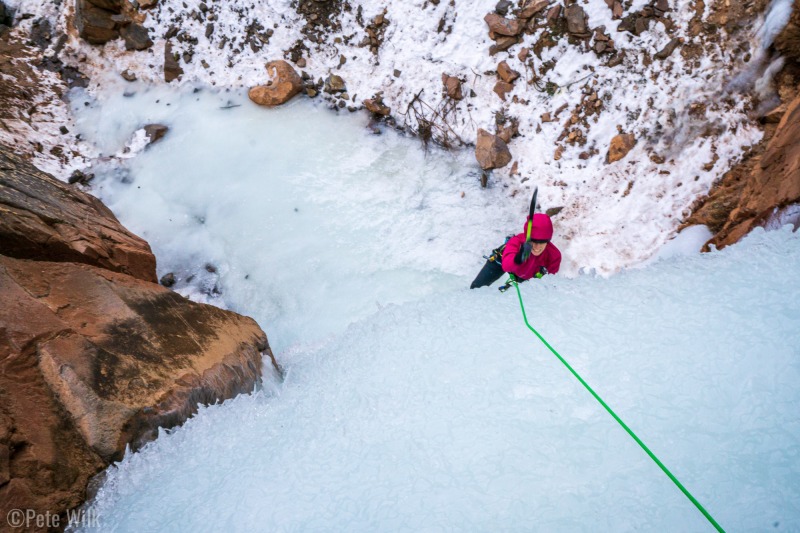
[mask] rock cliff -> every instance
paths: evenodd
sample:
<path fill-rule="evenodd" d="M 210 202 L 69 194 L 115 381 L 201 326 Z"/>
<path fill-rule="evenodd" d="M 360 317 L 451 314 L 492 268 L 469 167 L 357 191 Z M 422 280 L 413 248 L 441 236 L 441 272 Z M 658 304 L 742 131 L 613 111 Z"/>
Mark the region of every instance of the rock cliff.
<path fill-rule="evenodd" d="M 156 437 L 159 427 L 170 428 L 181 424 L 203 404 L 215 403 L 254 389 L 261 375 L 262 358 L 266 354 L 270 372 L 278 370 L 264 333 L 252 319 L 208 305 L 194 303 L 153 282 L 155 278 L 155 260 L 146 242 L 126 230 L 96 198 L 54 180 L 0 145 L 0 292 L 4 299 L 0 311 L 0 509 L 31 509 L 58 514 L 83 503 L 88 479 L 125 453 L 126 447 L 135 450 Z"/>

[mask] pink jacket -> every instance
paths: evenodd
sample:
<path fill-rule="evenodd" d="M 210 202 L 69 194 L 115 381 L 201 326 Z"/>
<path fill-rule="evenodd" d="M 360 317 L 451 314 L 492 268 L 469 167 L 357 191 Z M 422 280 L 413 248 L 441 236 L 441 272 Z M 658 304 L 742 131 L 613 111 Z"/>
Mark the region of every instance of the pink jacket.
<path fill-rule="evenodd" d="M 523 233 L 516 235 L 510 239 L 503 250 L 502 261 L 502 267 L 505 272 L 512 273 L 522 280 L 526 280 L 531 278 L 539 271 L 540 267 L 544 266 L 549 274 L 553 274 L 557 273 L 560 267 L 561 259 L 561 253 L 558 249 L 552 242 L 548 242 L 543 253 L 538 256 L 531 255 L 523 264 L 515 264 L 514 258 L 522 247 L 526 239 L 526 235 Z"/>

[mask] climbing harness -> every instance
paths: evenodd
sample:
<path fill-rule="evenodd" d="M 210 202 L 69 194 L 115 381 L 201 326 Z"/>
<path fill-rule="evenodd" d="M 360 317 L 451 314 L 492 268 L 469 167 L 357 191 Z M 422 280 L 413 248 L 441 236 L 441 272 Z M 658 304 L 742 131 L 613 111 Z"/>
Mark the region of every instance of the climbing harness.
<path fill-rule="evenodd" d="M 713 526 L 719 533 L 724 533 L 723 529 L 697 500 L 680 482 L 642 441 L 583 379 L 555 349 L 541 336 L 537 330 L 532 327 L 528 320 L 523 302 L 516 278 L 511 274 L 505 286 L 513 285 L 516 289 L 524 321 L 526 325 L 537 337 L 566 367 L 572 374 L 635 441 L 695 506 Z"/>

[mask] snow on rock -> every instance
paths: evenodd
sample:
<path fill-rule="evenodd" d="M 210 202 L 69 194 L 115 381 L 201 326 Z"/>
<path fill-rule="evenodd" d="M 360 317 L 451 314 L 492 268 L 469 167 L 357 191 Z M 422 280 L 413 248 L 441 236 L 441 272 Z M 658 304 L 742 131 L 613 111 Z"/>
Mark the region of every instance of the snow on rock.
<path fill-rule="evenodd" d="M 361 0 L 331 2 L 256 0 L 248 4 L 165 0 L 147 11 L 143 22 L 155 44 L 147 50 L 129 52 L 121 40 L 93 48 L 71 33 L 61 56 L 77 61 L 101 85 L 101 72 L 126 72 L 154 84 L 163 80 L 165 48 L 184 74 L 173 83 L 250 88 L 263 82 L 263 67 L 269 60 L 290 59 L 302 72 L 307 94 L 325 97 L 332 108 L 354 111 L 377 99 L 391 111 L 390 123 L 447 145 L 474 145 L 479 129 L 499 133 L 513 121 L 515 129 L 508 145 L 514 164 L 495 171 L 487 185 L 509 189 L 509 210 L 522 211 L 527 189 L 538 184 L 543 207 L 563 207 L 555 224 L 565 242 L 566 260 L 607 273 L 649 257 L 671 235 L 694 203 L 762 134 L 748 117 L 749 98 L 721 91 L 745 63 L 739 42 L 757 35 L 742 35 L 727 40 L 699 31 L 710 7 L 698 12 L 689 2 L 635 1 L 626 10 L 620 3 L 595 0 L 567 9 L 557 3 L 546 7 L 540 2 L 510 6 L 505 17 L 494 12 L 496 2 L 433 2 L 426 0 L 380 4 Z M 639 139 L 625 159 L 607 164 L 606 153 L 619 128 Z M 324 92 L 323 83 L 333 74 L 345 82 L 347 91 Z M 522 74 L 513 84 L 498 79 L 507 69 Z M 462 99 L 454 98 L 446 80 L 458 79 Z M 59 14 L 59 27 L 70 28 L 69 11 Z M 604 244 L 602 257 L 591 253 L 599 241 Z M 505 36 L 514 40 L 497 47 Z"/>

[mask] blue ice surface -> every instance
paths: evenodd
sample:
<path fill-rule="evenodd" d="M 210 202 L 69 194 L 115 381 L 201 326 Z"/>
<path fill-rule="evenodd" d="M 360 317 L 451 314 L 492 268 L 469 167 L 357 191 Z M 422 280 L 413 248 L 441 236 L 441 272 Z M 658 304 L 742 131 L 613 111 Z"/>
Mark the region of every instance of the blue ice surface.
<path fill-rule="evenodd" d="M 123 101 L 125 113 L 88 115 L 81 133 L 101 139 L 110 153 L 143 123 L 164 120 L 171 125 L 169 136 L 123 166 L 116 160 L 98 172 L 96 190 L 126 225 L 149 239 L 159 260 L 159 274 L 176 271 L 181 291 L 256 317 L 288 373 L 283 383 L 267 381 L 260 391 L 200 410 L 196 417 L 110 468 L 92 507 L 104 531 L 711 531 L 710 524 L 524 325 L 515 293 L 465 289 L 482 262 L 478 256 L 520 225 L 514 209 L 496 209 L 508 196 L 497 190 L 482 191 L 460 156 L 420 148 L 392 132 L 365 138 L 361 122 L 293 105 L 274 112 L 282 128 L 265 128 L 263 112 L 246 107 L 220 109 L 219 95 L 195 94 L 199 107 L 165 106 L 175 94 L 144 91 Z M 735 246 L 705 255 L 675 256 L 607 278 L 550 276 L 521 286 L 530 321 L 645 442 L 728 531 L 800 531 L 800 293 L 800 238 L 785 229 L 767 233 L 759 230 Z"/>
<path fill-rule="evenodd" d="M 190 421 L 112 467 L 94 505 L 107 531 L 711 531 L 709 523 L 523 324 L 516 295 L 487 288 L 450 290 L 379 310 L 316 349 L 295 353 L 287 360 L 286 382 L 203 410 Z M 531 322 L 617 412 L 728 531 L 797 531 L 800 527 L 800 289 L 800 237 L 786 229 L 767 233 L 759 230 L 739 244 L 714 253 L 667 260 L 606 279 L 586 276 L 571 280 L 555 277 L 520 285 Z"/>

